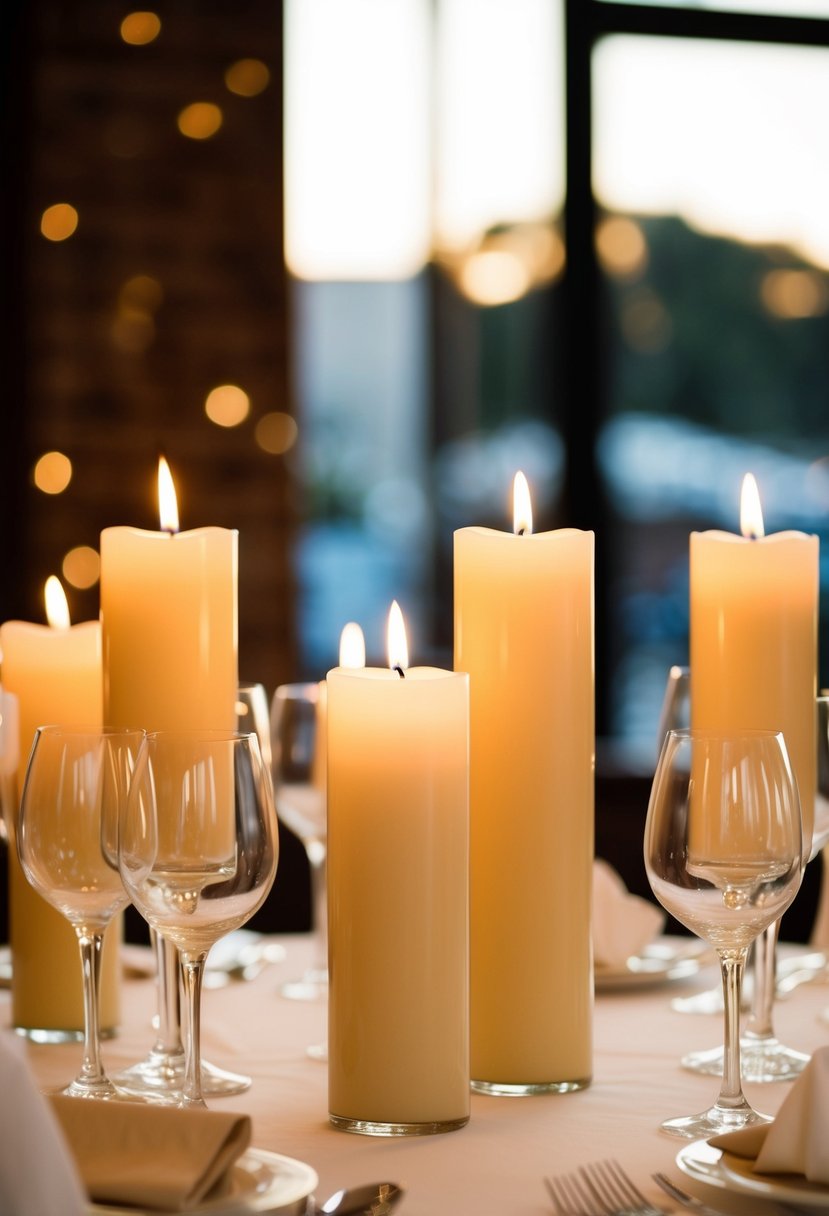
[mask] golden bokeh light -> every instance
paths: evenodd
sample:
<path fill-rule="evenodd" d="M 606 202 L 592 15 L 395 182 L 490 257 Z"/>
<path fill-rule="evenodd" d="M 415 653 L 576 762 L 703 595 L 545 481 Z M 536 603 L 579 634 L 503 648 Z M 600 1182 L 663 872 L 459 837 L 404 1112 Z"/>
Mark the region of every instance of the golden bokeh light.
<path fill-rule="evenodd" d="M 255 428 L 255 440 L 258 446 L 265 452 L 272 455 L 281 455 L 293 448 L 298 436 L 298 430 L 297 423 L 291 415 L 278 411 L 273 411 L 263 415 L 258 421 Z"/>
<path fill-rule="evenodd" d="M 141 354 L 147 350 L 155 338 L 155 323 L 152 315 L 142 309 L 120 308 L 109 329 L 111 340 L 115 348 L 126 354 Z"/>
<path fill-rule="evenodd" d="M 815 271 L 806 269 L 777 269 L 769 272 L 763 278 L 760 291 L 762 302 L 771 314 L 782 319 L 801 319 L 823 315 L 829 308 L 829 290 L 825 276 Z"/>
<path fill-rule="evenodd" d="M 196 140 L 205 140 L 215 135 L 222 125 L 223 117 L 221 109 L 213 103 L 207 102 L 194 102 L 186 107 L 179 113 L 177 121 L 178 129 L 184 136 Z"/>
<path fill-rule="evenodd" d="M 473 253 L 462 266 L 459 279 L 461 288 L 466 296 L 475 303 L 486 306 L 502 305 L 520 299 L 531 288 L 531 277 L 527 267 L 517 253 L 504 249 L 490 249 Z"/>
<path fill-rule="evenodd" d="M 154 41 L 159 35 L 161 28 L 161 21 L 156 13 L 149 11 L 135 11 L 125 16 L 121 23 L 120 34 L 123 41 L 131 45 L 140 46 L 146 45 Z"/>
<path fill-rule="evenodd" d="M 230 92 L 243 97 L 254 97 L 266 89 L 270 81 L 270 73 L 265 63 L 258 59 L 246 58 L 235 62 L 227 68 L 224 78 L 226 86 Z"/>
<path fill-rule="evenodd" d="M 629 298 L 624 301 L 621 316 L 621 326 L 624 337 L 630 347 L 639 353 L 649 355 L 658 353 L 667 347 L 673 335 L 673 326 L 670 315 L 660 297 L 653 290 L 646 288 L 633 289 Z"/>
<path fill-rule="evenodd" d="M 646 241 L 640 225 L 631 219 L 619 215 L 602 219 L 596 230 L 596 249 L 601 265 L 607 273 L 615 277 L 630 279 L 639 276 L 646 267 L 648 259 L 648 250 Z"/>
<path fill-rule="evenodd" d="M 67 203 L 57 203 L 50 206 L 43 211 L 40 224 L 40 231 L 45 238 L 54 242 L 60 242 L 72 236 L 77 229 L 79 218 L 76 208 Z"/>
<path fill-rule="evenodd" d="M 145 311 L 152 313 L 158 310 L 162 303 L 164 295 L 162 285 L 157 279 L 145 274 L 138 274 L 123 283 L 119 292 L 118 302 L 121 309 Z"/>
<path fill-rule="evenodd" d="M 250 401 L 246 392 L 238 386 L 230 384 L 214 387 L 206 397 L 204 407 L 207 417 L 216 425 L 228 428 L 234 427 L 242 423 L 248 415 L 250 410 Z"/>
<path fill-rule="evenodd" d="M 33 475 L 34 482 L 37 488 L 46 494 L 55 495 L 62 493 L 68 486 L 71 480 L 73 470 L 70 459 L 64 454 L 58 451 L 50 451 L 41 456 L 34 466 Z"/>
<path fill-rule="evenodd" d="M 95 585 L 100 575 L 100 558 L 98 552 L 90 546 L 82 545 L 75 547 L 65 554 L 62 565 L 62 573 L 65 580 L 72 586 L 78 589 L 87 589 Z"/>

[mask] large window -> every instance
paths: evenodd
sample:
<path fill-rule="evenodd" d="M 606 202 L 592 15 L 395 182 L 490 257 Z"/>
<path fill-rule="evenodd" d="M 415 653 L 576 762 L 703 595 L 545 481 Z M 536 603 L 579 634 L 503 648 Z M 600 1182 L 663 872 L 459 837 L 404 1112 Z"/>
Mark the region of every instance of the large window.
<path fill-rule="evenodd" d="M 473 522 L 506 528 L 511 473 L 523 466 L 535 491 L 538 527 L 588 526 L 596 529 L 599 730 L 650 765 L 667 669 L 687 658 L 688 532 L 712 526 L 736 530 L 740 479 L 749 468 L 758 477 L 769 531 L 793 527 L 821 532 L 829 498 L 829 416 L 824 403 L 829 355 L 829 168 L 825 116 L 829 110 L 829 4 L 648 6 L 582 0 L 288 0 L 286 6 L 287 106 L 286 179 L 288 260 L 293 282 L 301 442 L 298 470 L 306 511 L 297 552 L 303 663 L 315 675 L 334 658 L 340 626 L 353 616 L 367 628 L 370 654 L 382 658 L 382 622 L 391 596 L 405 601 L 418 658 L 450 650 L 452 530 Z"/>

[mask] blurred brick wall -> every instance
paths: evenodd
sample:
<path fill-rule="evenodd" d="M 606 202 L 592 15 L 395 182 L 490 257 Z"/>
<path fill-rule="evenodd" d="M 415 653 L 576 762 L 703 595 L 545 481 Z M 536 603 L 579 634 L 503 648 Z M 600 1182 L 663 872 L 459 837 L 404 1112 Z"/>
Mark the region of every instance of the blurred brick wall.
<path fill-rule="evenodd" d="M 292 589 L 289 567 L 291 496 L 286 456 L 264 453 L 253 439 L 256 422 L 266 412 L 291 410 L 288 367 L 286 287 L 282 253 L 282 166 L 281 11 L 273 0 L 173 1 L 157 6 L 162 31 L 148 46 L 127 45 L 118 33 L 128 9 L 100 0 L 35 0 L 29 7 L 27 94 L 26 175 L 18 181 L 23 228 L 21 353 L 25 360 L 21 468 L 24 475 L 22 568 L 5 575 L 17 579 L 21 614 L 42 620 L 41 584 L 75 544 L 97 547 L 100 528 L 113 523 L 157 528 L 156 468 L 159 452 L 167 454 L 177 483 L 182 529 L 212 524 L 238 528 L 240 535 L 240 675 L 273 687 L 293 675 Z M 203 401 L 212 387 L 236 383 L 250 395 L 252 413 L 238 428 L 222 429 L 206 419 Z M 34 489 L 29 474 L 37 455 L 56 447 L 73 461 L 74 477 L 63 495 L 51 497 Z M 225 87 L 224 70 L 243 57 L 261 60 L 270 71 L 270 84 L 255 97 L 236 96 Z M 178 132 L 177 115 L 196 101 L 212 102 L 222 110 L 222 126 L 212 138 L 194 141 Z M 70 202 L 80 214 L 77 230 L 69 239 L 53 243 L 39 234 L 42 210 L 57 202 Z M 74 620 L 98 614 L 98 586 L 86 591 L 68 590 Z"/>

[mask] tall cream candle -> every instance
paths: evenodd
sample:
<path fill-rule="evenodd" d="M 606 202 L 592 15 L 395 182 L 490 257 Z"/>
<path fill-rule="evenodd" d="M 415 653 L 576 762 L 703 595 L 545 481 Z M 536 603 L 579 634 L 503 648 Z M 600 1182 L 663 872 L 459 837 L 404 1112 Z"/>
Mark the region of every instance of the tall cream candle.
<path fill-rule="evenodd" d="M 4 690 L 17 698 L 19 741 L 15 804 L 18 808 L 29 755 L 37 727 L 48 724 L 97 727 L 101 725 L 101 635 L 98 621 L 71 626 L 65 596 L 57 580 L 49 580 L 48 627 L 14 620 L 0 626 Z M 12 1022 L 16 1027 L 49 1038 L 66 1031 L 81 1032 L 84 1024 L 82 979 L 77 939 L 71 924 L 30 886 L 21 869 L 14 849 L 9 849 L 10 939 L 13 962 L 12 991 Z M 118 947 L 121 927 L 120 917 L 107 930 L 101 964 L 100 989 L 100 1024 L 103 1030 L 115 1028 L 120 1018 Z"/>
<path fill-rule="evenodd" d="M 816 783 L 817 612 L 819 575 L 819 538 L 793 531 L 764 536 L 763 518 L 753 478 L 744 482 L 741 511 L 741 536 L 719 531 L 690 534 L 690 631 L 691 721 L 693 727 L 721 729 L 767 729 L 782 730 L 799 788 L 805 843 L 811 841 Z"/>
<path fill-rule="evenodd" d="M 391 656 L 397 670 L 337 668 L 328 673 L 329 1102 L 331 1123 L 348 1130 L 401 1135 L 448 1131 L 462 1126 L 469 1118 L 468 984 L 468 677 L 428 667 L 407 669 L 404 657 Z"/>
<path fill-rule="evenodd" d="M 212 526 L 180 533 L 174 493 L 163 465 L 159 475 L 162 519 L 162 531 L 147 531 L 125 526 L 106 528 L 101 535 L 101 610 L 104 674 L 104 713 L 107 724 L 116 727 L 141 727 L 149 731 L 184 729 L 235 729 L 238 677 L 237 532 Z"/>
<path fill-rule="evenodd" d="M 592 1075 L 592 976 L 591 901 L 593 848 L 594 748 L 593 534 L 569 529 L 533 535 L 529 497 L 521 474 L 516 479 L 515 535 L 483 528 L 464 528 L 455 533 L 455 669 L 470 673 L 471 1042 L 472 1087 L 484 1092 L 516 1094 L 577 1089 L 587 1085 Z"/>

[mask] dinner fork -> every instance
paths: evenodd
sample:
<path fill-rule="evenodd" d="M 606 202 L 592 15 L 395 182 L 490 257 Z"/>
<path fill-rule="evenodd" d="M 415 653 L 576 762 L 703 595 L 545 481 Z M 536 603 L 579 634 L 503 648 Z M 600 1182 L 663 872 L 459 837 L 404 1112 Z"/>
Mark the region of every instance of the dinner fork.
<path fill-rule="evenodd" d="M 698 1216 L 722 1216 L 721 1212 L 698 1199 L 683 1190 L 664 1174 L 657 1172 L 652 1175 L 653 1180 L 674 1200 L 687 1208 L 698 1213 Z"/>
<path fill-rule="evenodd" d="M 577 1172 L 555 1178 L 543 1178 L 557 1216 L 665 1216 L 665 1210 L 650 1203 L 638 1189 L 616 1161 L 608 1160 L 580 1166 Z"/>

